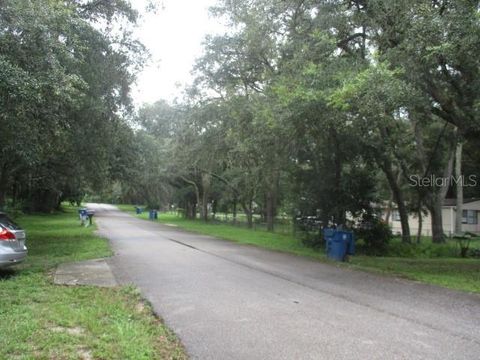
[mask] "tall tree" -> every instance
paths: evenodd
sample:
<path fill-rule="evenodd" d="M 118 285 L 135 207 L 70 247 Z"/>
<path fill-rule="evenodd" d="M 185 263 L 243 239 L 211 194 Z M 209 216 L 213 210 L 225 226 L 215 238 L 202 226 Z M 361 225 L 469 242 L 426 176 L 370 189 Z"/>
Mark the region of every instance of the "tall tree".
<path fill-rule="evenodd" d="M 1 157 L 0 172 L 0 206 L 4 206 L 6 193 L 15 189 L 15 196 L 21 196 L 27 208 L 47 211 L 58 205 L 62 198 L 74 188 L 80 192 L 86 188 L 104 185 L 110 177 L 111 162 L 115 158 L 111 155 L 111 149 L 116 149 L 115 136 L 122 126 L 121 114 L 130 109 L 129 89 L 135 70 L 142 65 L 144 48 L 131 37 L 128 30 L 112 32 L 107 25 L 119 20 L 127 25 L 135 22 L 137 14 L 126 1 L 103 2 L 49 1 L 36 1 L 5 1 L 0 4 L 0 60 L 2 64 L 0 78 L 0 100 L 2 104 L 0 123 L 9 139 L 0 144 Z"/>

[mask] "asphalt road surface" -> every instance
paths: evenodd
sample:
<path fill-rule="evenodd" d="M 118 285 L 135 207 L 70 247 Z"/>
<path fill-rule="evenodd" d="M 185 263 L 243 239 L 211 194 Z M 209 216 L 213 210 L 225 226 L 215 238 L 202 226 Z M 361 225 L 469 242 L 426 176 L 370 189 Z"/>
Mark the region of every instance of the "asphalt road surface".
<path fill-rule="evenodd" d="M 110 205 L 90 205 L 97 210 L 96 218 L 101 234 L 109 238 L 116 254 L 109 263 L 119 283 L 132 283 L 138 286 L 157 312 L 180 338 L 192 359 L 410 359 L 480 359 L 480 296 L 457 292 L 414 282 L 345 269 L 299 257 L 185 232 L 173 227 L 138 219 L 118 211 Z"/>

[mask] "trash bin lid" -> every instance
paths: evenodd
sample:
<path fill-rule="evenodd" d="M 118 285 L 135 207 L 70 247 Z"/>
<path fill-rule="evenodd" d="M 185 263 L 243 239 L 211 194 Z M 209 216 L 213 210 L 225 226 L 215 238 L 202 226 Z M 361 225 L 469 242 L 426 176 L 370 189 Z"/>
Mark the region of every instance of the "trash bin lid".
<path fill-rule="evenodd" d="M 334 236 L 335 232 L 336 232 L 336 230 L 332 228 L 324 228 L 323 231 L 324 236 L 326 237 L 330 237 Z"/>

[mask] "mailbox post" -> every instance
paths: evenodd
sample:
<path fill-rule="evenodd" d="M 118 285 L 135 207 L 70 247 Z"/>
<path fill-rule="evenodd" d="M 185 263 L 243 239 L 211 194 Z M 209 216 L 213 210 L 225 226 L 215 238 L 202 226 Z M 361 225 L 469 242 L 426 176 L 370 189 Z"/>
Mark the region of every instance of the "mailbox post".
<path fill-rule="evenodd" d="M 93 222 L 92 223 L 92 219 L 95 213 L 94 210 L 92 210 L 88 209 L 86 213 L 89 220 L 89 224 L 87 225 L 91 226 Z"/>

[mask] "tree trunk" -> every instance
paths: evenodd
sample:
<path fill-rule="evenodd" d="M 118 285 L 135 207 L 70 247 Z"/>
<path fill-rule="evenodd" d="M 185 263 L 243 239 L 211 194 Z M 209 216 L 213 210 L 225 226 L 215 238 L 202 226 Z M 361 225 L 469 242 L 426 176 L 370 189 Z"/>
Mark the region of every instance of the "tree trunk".
<path fill-rule="evenodd" d="M 393 193 L 391 193 L 390 196 L 388 203 L 387 211 L 385 217 L 385 221 L 388 225 L 389 224 L 392 211 L 393 203 L 395 199 L 394 198 Z M 397 177 L 397 183 L 400 183 L 402 176 L 401 172 L 398 172 Z"/>
<path fill-rule="evenodd" d="M 197 216 L 197 204 L 193 203 L 191 203 L 191 219 L 195 220 Z"/>
<path fill-rule="evenodd" d="M 193 186 L 197 203 L 193 205 L 192 209 L 193 209 L 192 219 L 195 219 L 196 217 L 196 207 L 199 206 L 202 211 L 201 205 L 201 201 L 199 189 L 197 185 L 194 181 L 189 180 L 186 178 L 182 176 L 181 175 L 181 179 L 187 183 Z"/>
<path fill-rule="evenodd" d="M 253 228 L 253 215 L 251 210 L 246 210 L 245 212 L 247 219 L 247 226 L 249 229 Z"/>
<path fill-rule="evenodd" d="M 14 181 L 12 189 L 12 207 L 14 208 L 16 207 L 18 195 L 20 187 L 18 182 L 16 181 Z"/>
<path fill-rule="evenodd" d="M 388 160 L 384 160 L 384 161 L 381 167 L 385 174 L 390 187 L 392 192 L 392 195 L 397 205 L 398 211 L 399 213 L 402 231 L 402 243 L 410 243 L 411 241 L 410 230 L 408 220 L 408 212 L 405 203 L 402 191 L 399 185 L 393 172 L 391 164 Z"/>
<path fill-rule="evenodd" d="M 444 236 L 443 225 L 442 212 L 442 208 L 444 200 L 448 190 L 448 181 L 445 181 L 445 186 L 443 186 L 438 190 L 433 192 L 431 196 L 431 200 L 430 204 L 429 209 L 431 213 L 432 227 L 432 243 L 443 243 L 445 239 Z M 452 151 L 451 155 L 444 170 L 443 178 L 446 179 L 450 178 L 452 174 L 453 163 L 454 159 L 455 151 Z"/>
<path fill-rule="evenodd" d="M 241 204 L 247 219 L 247 226 L 249 229 L 253 228 L 253 215 L 252 204 L 252 200 L 250 200 L 248 206 L 247 203 L 244 201 L 242 201 Z"/>
<path fill-rule="evenodd" d="M 237 203 L 239 198 L 241 199 L 241 197 L 237 189 L 226 179 L 219 175 L 212 172 L 207 171 L 203 170 L 211 176 L 221 181 L 230 188 L 234 196 L 233 203 L 233 223 L 236 224 L 237 220 Z M 251 217 L 251 207 L 250 205 L 250 210 L 247 210 L 246 204 L 242 199 L 240 203 L 244 211 L 247 216 L 247 221 L 249 216 L 248 216 L 247 212 L 250 212 L 250 222 L 249 227 L 253 227 L 253 223 Z M 251 205 L 251 200 L 250 203 Z"/>
<path fill-rule="evenodd" d="M 0 209 L 4 209 L 3 208 L 5 204 L 7 188 L 7 176 L 8 178 L 7 171 L 6 167 L 7 168 L 6 164 L 2 167 L 0 175 Z"/>
<path fill-rule="evenodd" d="M 443 199 L 438 195 L 436 195 L 434 200 L 429 208 L 431 215 L 432 237 L 432 243 L 443 243 L 445 239 L 444 240 L 443 226 L 442 209 Z"/>
<path fill-rule="evenodd" d="M 463 146 L 461 142 L 458 142 L 456 149 L 455 158 L 455 167 L 456 189 L 456 207 L 455 230 L 456 235 L 462 233 L 463 201 L 463 182 L 461 166 L 462 158 L 462 148 Z"/>
<path fill-rule="evenodd" d="M 212 206 L 211 212 L 212 220 L 215 220 L 217 211 L 217 202 L 216 200 L 212 200 L 211 204 Z"/>
<path fill-rule="evenodd" d="M 391 197 L 388 202 L 387 208 L 386 210 L 385 219 L 384 219 L 386 224 L 388 224 L 390 223 L 390 219 L 392 210 L 393 202 L 393 197 Z"/>
<path fill-rule="evenodd" d="M 206 173 L 202 173 L 202 191 L 203 189 L 202 196 L 202 212 L 201 217 L 202 215 L 202 220 L 206 222 L 208 221 L 208 199 L 210 188 L 211 179 L 210 175 Z"/>
<path fill-rule="evenodd" d="M 4 186 L 0 182 L 0 209 L 3 209 L 5 204 L 5 195 L 6 191 Z"/>
<path fill-rule="evenodd" d="M 233 203 L 233 224 L 236 225 L 237 221 L 237 198 L 238 197 L 234 196 Z"/>
<path fill-rule="evenodd" d="M 398 204 L 397 202 L 399 214 L 401 220 L 402 234 L 402 242 L 405 243 L 410 243 L 411 241 L 410 230 L 408 220 L 408 212 L 406 208 L 405 204 L 403 200 L 403 195 L 402 197 L 401 192 L 398 196 L 400 197 L 399 202 Z"/>
<path fill-rule="evenodd" d="M 423 218 L 421 208 L 419 208 L 418 211 L 417 216 L 418 214 L 418 225 L 417 238 L 416 240 L 417 244 L 420 244 L 421 240 L 422 229 L 423 225 Z"/>
<path fill-rule="evenodd" d="M 36 189 L 33 196 L 30 200 L 30 206 L 32 211 L 46 213 L 51 213 L 57 206 L 59 202 L 60 194 L 58 191 L 49 189 Z"/>
<path fill-rule="evenodd" d="M 266 195 L 266 209 L 267 231 L 274 231 L 274 226 L 275 218 L 277 214 L 277 200 L 279 185 L 279 170 L 274 169 L 272 173 L 272 182 L 268 185 L 268 189 Z"/>
<path fill-rule="evenodd" d="M 185 213 L 184 217 L 185 217 L 188 219 L 195 219 L 196 217 L 196 211 L 195 204 L 187 200 L 186 204 Z"/>
<path fill-rule="evenodd" d="M 184 207 L 183 216 L 184 218 L 188 218 L 189 216 L 189 203 L 186 199 L 184 202 Z M 178 214 L 178 209 L 177 212 Z"/>
<path fill-rule="evenodd" d="M 273 231 L 274 229 L 274 209 L 275 205 L 274 204 L 275 200 L 274 198 L 275 196 L 271 190 L 268 190 L 266 194 L 266 213 L 267 231 Z"/>
<path fill-rule="evenodd" d="M 337 199 L 341 199 L 342 193 L 343 193 L 341 185 L 342 177 L 342 161 L 340 153 L 340 144 L 337 132 L 335 128 L 330 129 L 331 138 L 333 142 L 333 148 L 334 150 L 333 155 L 334 161 L 335 181 L 335 185 L 334 189 L 335 193 Z M 338 224 L 344 224 L 345 220 L 345 210 L 341 208 L 336 207 L 334 215 L 335 219 L 333 220 Z"/>

